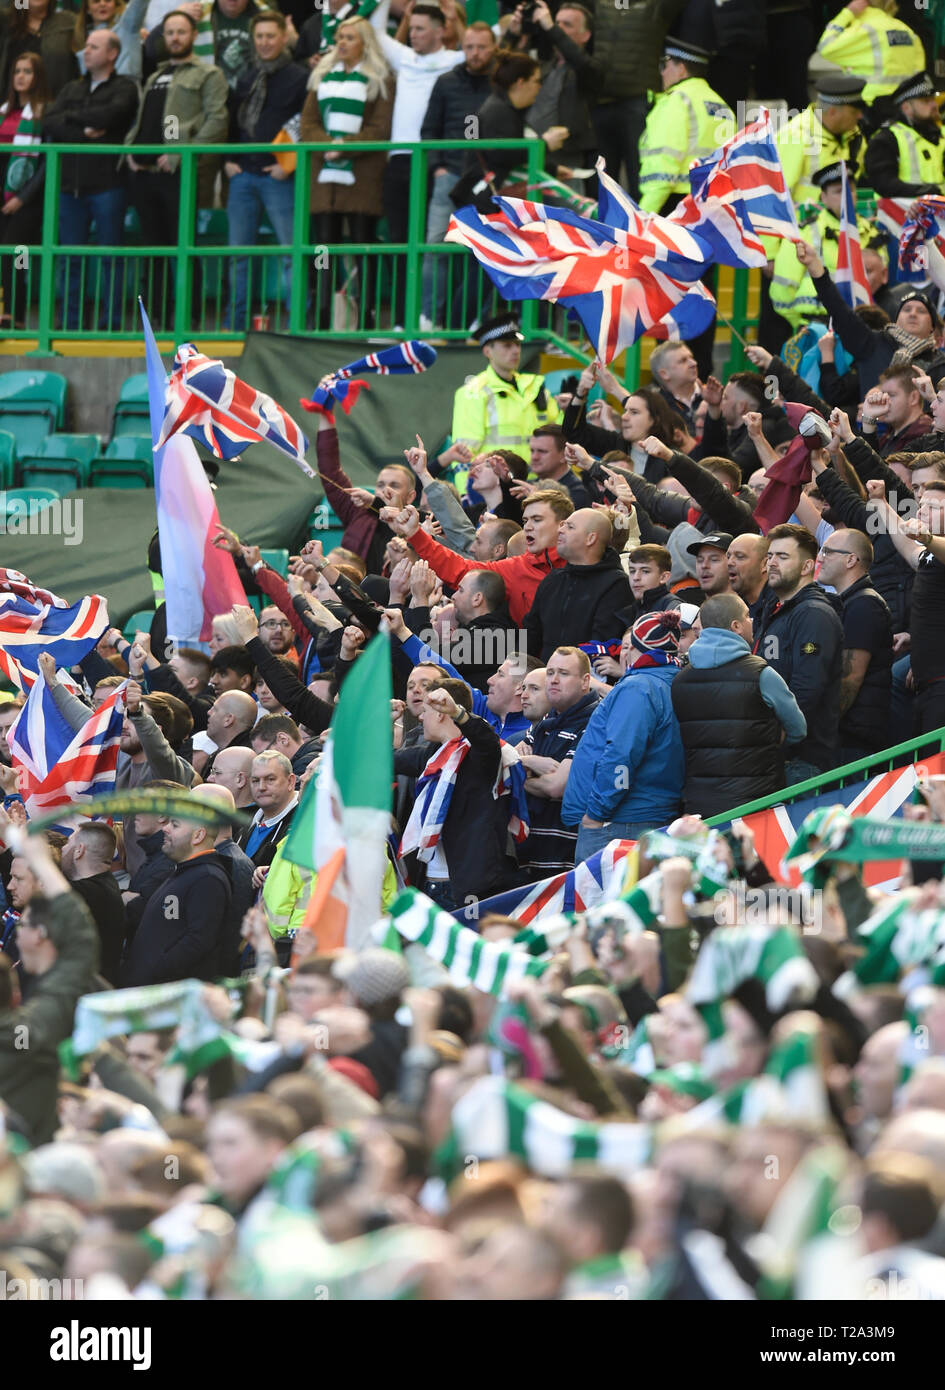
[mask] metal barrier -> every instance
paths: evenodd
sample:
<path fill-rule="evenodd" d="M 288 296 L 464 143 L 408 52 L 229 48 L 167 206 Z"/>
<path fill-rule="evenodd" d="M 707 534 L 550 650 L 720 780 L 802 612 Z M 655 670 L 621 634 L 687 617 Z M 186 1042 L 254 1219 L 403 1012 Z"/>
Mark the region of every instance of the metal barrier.
<path fill-rule="evenodd" d="M 35 355 L 50 355 L 58 344 L 96 340 L 140 342 L 137 296 L 141 295 L 158 332 L 179 342 L 198 336 L 237 341 L 254 325 L 295 333 L 358 339 L 378 333 L 394 339 L 419 335 L 424 285 L 444 276 L 445 324 L 435 323 L 436 338 L 466 342 L 474 319 L 504 310 L 507 305 L 466 247 L 426 242 L 429 152 L 470 148 L 467 142 L 439 140 L 412 144 L 408 238 L 406 243 L 324 244 L 314 241 L 309 208 L 312 154 L 336 148 L 331 142 L 276 146 L 257 144 L 238 146 L 241 154 L 291 151 L 297 158 L 291 246 L 263 239 L 253 246 L 229 246 L 225 209 L 198 208 L 198 160 L 205 155 L 219 162 L 234 154 L 234 145 L 142 146 L 70 144 L 40 146 L 46 165 L 41 246 L 0 246 L 0 276 L 7 314 L 15 320 L 5 338 L 35 342 Z M 86 156 L 160 155 L 170 150 L 182 161 L 177 176 L 154 175 L 156 193 L 167 176 L 181 181 L 177 245 L 173 247 L 127 243 L 119 247 L 59 244 L 59 200 L 63 156 Z M 515 304 L 526 339 L 546 341 L 577 360 L 590 360 L 579 324 L 555 305 L 526 299 Z M 544 173 L 544 143 L 536 140 L 495 140 L 489 148 L 520 152 L 531 185 Z M 732 321 L 742 333 L 751 325 L 747 315 L 748 272 L 735 272 Z M 246 306 L 239 323 L 232 320 L 232 299 L 237 274 L 247 276 Z M 625 354 L 624 377 L 630 387 L 639 383 L 640 344 Z M 398 147 L 388 142 L 364 142 L 346 147 L 361 153 L 387 152 Z"/>
<path fill-rule="evenodd" d="M 832 789 L 840 790 L 847 783 L 867 780 L 881 772 L 919 761 L 917 755 L 931 756 L 945 751 L 945 728 L 940 728 L 917 738 L 894 745 L 878 753 L 846 765 L 773 794 L 736 807 L 726 813 L 707 819 L 706 824 L 712 826 L 724 824 L 734 819 L 825 793 Z"/>

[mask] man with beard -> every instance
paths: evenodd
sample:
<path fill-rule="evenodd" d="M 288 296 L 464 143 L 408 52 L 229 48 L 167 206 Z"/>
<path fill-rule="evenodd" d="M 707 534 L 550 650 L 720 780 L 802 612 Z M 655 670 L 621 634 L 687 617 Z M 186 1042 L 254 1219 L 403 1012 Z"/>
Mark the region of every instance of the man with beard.
<path fill-rule="evenodd" d="M 879 197 L 916 198 L 926 194 L 939 194 L 943 192 L 945 144 L 942 139 L 935 84 L 925 72 L 910 76 L 897 87 L 890 100 L 897 110 L 896 119 L 876 132 L 868 143 L 865 164 L 867 180 Z"/>

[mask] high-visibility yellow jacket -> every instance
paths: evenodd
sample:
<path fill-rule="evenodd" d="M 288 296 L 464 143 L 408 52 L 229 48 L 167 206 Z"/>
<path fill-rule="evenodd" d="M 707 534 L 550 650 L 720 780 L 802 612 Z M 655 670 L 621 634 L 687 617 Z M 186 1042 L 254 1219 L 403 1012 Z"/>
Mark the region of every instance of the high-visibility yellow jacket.
<path fill-rule="evenodd" d="M 286 842 L 284 838 L 278 846 L 264 883 L 262 903 L 270 933 L 275 939 L 303 926 L 305 914 L 317 880 L 317 874 L 285 859 L 283 853 Z M 397 878 L 392 865 L 387 861 L 382 887 L 381 905 L 385 911 L 398 892 Z"/>
<path fill-rule="evenodd" d="M 798 260 L 793 242 L 781 240 L 776 254 L 770 294 L 772 305 L 795 329 L 815 315 L 823 315 L 824 311 L 817 296 L 810 276 Z M 812 244 L 831 274 L 837 269 L 840 218 L 823 208 L 814 221 L 803 227 L 803 237 Z M 873 231 L 873 227 L 866 219 L 857 218 L 857 229 L 861 246 L 865 246 Z"/>
<path fill-rule="evenodd" d="M 820 204 L 820 191 L 812 181 L 813 173 L 842 159 L 848 163 L 855 179 L 861 174 L 866 143 L 857 130 L 837 136 L 824 127 L 813 103 L 789 121 L 777 127 L 775 138 L 788 190 L 796 207 L 803 203 Z M 769 259 L 775 259 L 781 241 L 777 238 L 763 237 L 762 241 Z"/>
<path fill-rule="evenodd" d="M 734 134 L 735 122 L 733 113 L 702 77 L 689 77 L 675 84 L 657 97 L 648 117 L 640 146 L 640 208 L 650 212 L 659 212 L 667 199 L 674 194 L 686 195 L 690 190 L 688 171 L 693 160 L 705 158 Z"/>
<path fill-rule="evenodd" d="M 828 23 L 818 43 L 817 54 L 838 65 L 845 73 L 863 78 L 867 82 L 862 98 L 869 103 L 878 97 L 891 94 L 906 77 L 925 69 L 926 61 L 923 45 L 917 34 L 904 22 L 872 6 L 856 15 L 845 7 Z"/>
<path fill-rule="evenodd" d="M 454 442 L 465 442 L 474 454 L 495 448 L 509 448 L 528 461 L 530 454 L 527 442 L 534 429 L 542 425 L 560 423 L 563 414 L 540 374 L 516 374 L 513 382 L 505 382 L 490 365 L 484 371 L 470 379 L 455 393 L 451 435 Z"/>
<path fill-rule="evenodd" d="M 912 184 L 943 184 L 945 180 L 945 139 L 935 145 L 906 122 L 896 121 L 889 126 L 890 133 L 894 136 L 899 153 L 898 177 L 904 182 Z"/>

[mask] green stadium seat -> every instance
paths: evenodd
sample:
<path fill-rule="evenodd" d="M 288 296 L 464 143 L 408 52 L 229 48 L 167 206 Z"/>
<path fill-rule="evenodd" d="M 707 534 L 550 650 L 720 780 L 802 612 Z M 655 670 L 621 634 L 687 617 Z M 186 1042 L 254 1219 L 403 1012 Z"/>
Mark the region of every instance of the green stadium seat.
<path fill-rule="evenodd" d="M 20 456 L 19 468 L 21 482 L 27 486 L 62 486 L 64 481 L 67 488 L 88 486 L 90 479 L 90 463 L 99 451 L 100 443 L 98 436 L 89 434 L 58 434 L 47 436 L 33 455 Z"/>
<path fill-rule="evenodd" d="M 16 448 L 16 440 L 12 433 L 5 431 L 0 431 L 0 485 L 4 490 L 11 487 L 15 484 Z"/>
<path fill-rule="evenodd" d="M 39 455 L 46 458 L 75 460 L 88 466 L 97 455 L 102 444 L 98 435 L 88 434 L 55 433 L 44 439 Z"/>
<path fill-rule="evenodd" d="M 128 435 L 150 435 L 150 414 L 146 373 L 136 373 L 126 379 L 122 385 L 113 416 L 112 438 Z"/>
<path fill-rule="evenodd" d="M 61 494 L 53 488 L 43 487 L 28 487 L 7 490 L 4 494 L 3 501 L 3 515 L 8 518 L 12 514 L 23 515 L 23 508 L 24 502 L 31 512 L 39 506 L 51 504 L 59 500 Z"/>
<path fill-rule="evenodd" d="M 57 372 L 39 371 L 15 371 L 0 374 L 0 410 L 4 413 L 29 414 L 49 413 L 53 420 L 53 428 L 61 428 L 65 422 L 67 379 Z"/>
<path fill-rule="evenodd" d="M 44 412 L 26 414 L 8 413 L 0 404 L 0 430 L 8 432 L 14 436 L 17 457 L 21 458 L 25 455 L 35 454 L 41 446 L 44 439 L 50 435 L 54 428 L 54 419 L 52 414 Z"/>
<path fill-rule="evenodd" d="M 149 632 L 156 611 L 152 608 L 147 610 L 140 610 L 132 614 L 127 620 L 123 629 L 123 634 L 126 640 L 133 641 L 136 633 L 140 630 Z"/>
<path fill-rule="evenodd" d="M 113 438 L 109 443 L 104 454 L 97 457 L 91 462 L 91 485 L 124 488 L 146 488 L 154 486 L 153 454 L 150 436 L 128 436 Z"/>
<path fill-rule="evenodd" d="M 273 569 L 285 579 L 288 575 L 289 550 L 285 549 L 261 549 L 260 554 L 263 562 Z"/>
<path fill-rule="evenodd" d="M 341 545 L 344 530 L 335 514 L 330 507 L 327 500 L 323 500 L 312 512 L 308 521 L 308 535 L 310 539 L 318 539 L 322 541 L 324 553 L 327 555 L 331 549 Z"/>

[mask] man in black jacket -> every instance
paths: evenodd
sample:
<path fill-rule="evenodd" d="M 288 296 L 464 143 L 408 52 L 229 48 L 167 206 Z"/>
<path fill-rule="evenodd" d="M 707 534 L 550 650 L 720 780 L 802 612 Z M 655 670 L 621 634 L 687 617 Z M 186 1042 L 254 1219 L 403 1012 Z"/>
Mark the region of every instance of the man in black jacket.
<path fill-rule="evenodd" d="M 867 535 L 855 529 L 835 529 L 822 548 L 820 582 L 834 588 L 841 598 L 843 633 L 843 671 L 841 691 L 840 766 L 865 757 L 890 745 L 889 713 L 893 651 L 893 627 L 889 606 L 871 584 L 870 569 L 873 559 L 873 547 Z"/>
<path fill-rule="evenodd" d="M 554 17 L 543 0 L 536 0 L 532 23 L 542 30 L 555 51 L 550 68 L 543 70 L 542 87 L 538 97 L 529 110 L 529 125 L 539 136 L 553 126 L 563 126 L 570 134 L 557 153 L 564 164 L 578 168 L 594 168 L 597 152 L 597 141 L 588 105 L 597 100 L 606 72 L 606 62 L 589 51 L 593 38 L 593 16 L 583 4 L 560 4 Z"/>
<path fill-rule="evenodd" d="M 474 127 L 473 120 L 491 90 L 490 74 L 496 51 L 496 41 L 491 29 L 483 20 L 469 25 L 463 37 L 464 62 L 438 77 L 433 87 L 421 129 L 421 140 L 468 140 Z M 455 210 L 448 196 L 466 167 L 466 152 L 462 148 L 454 150 L 430 150 L 428 166 L 432 189 L 427 217 L 426 244 L 438 244 L 444 241 L 450 218 Z M 423 262 L 421 332 L 445 323 L 447 268 L 443 256 L 426 255 Z"/>
<path fill-rule="evenodd" d="M 125 911 L 121 893 L 112 869 L 116 851 L 116 837 L 111 827 L 103 822 L 89 822 L 78 827 L 63 846 L 61 860 L 62 871 L 80 897 L 86 902 L 99 934 L 101 972 L 111 984 L 117 982 L 125 934 Z"/>
<path fill-rule="evenodd" d="M 216 829 L 171 817 L 164 828 L 164 851 L 175 864 L 174 871 L 150 897 L 123 966 L 121 984 L 126 987 L 167 982 L 190 978 L 213 980 L 224 973 L 226 940 L 232 889 L 230 875 L 220 856 L 213 850 Z"/>
<path fill-rule="evenodd" d="M 257 807 L 252 824 L 244 828 L 236 838 L 236 842 L 258 868 L 270 866 L 279 843 L 288 832 L 298 801 L 295 778 L 290 760 L 283 754 L 271 748 L 258 754 L 253 763 L 251 785 Z"/>
<path fill-rule="evenodd" d="M 507 607 L 504 583 L 500 575 L 488 570 L 473 570 L 464 575 L 453 595 L 453 607 L 457 623 L 452 629 L 448 655 L 450 662 L 468 684 L 486 694 L 489 679 L 507 657 L 517 651 L 520 632 L 513 623 Z"/>
<path fill-rule="evenodd" d="M 836 765 L 839 741 L 840 697 L 842 670 L 843 627 L 834 602 L 813 580 L 819 547 L 813 535 L 804 527 L 788 523 L 773 528 L 768 534 L 768 583 L 776 600 L 762 616 L 752 650 L 777 671 L 792 691 L 807 722 L 808 736 L 792 750 L 794 755 L 786 766 L 786 785 L 792 785 L 818 775 Z"/>
<path fill-rule="evenodd" d="M 288 123 L 302 111 L 309 73 L 306 68 L 293 62 L 287 50 L 287 26 L 285 17 L 276 11 L 263 11 L 253 16 L 250 24 L 255 56 L 254 64 L 239 77 L 229 103 L 235 118 L 236 144 L 271 142 Z M 255 244 L 263 214 L 267 215 L 280 245 L 291 246 L 293 237 L 294 174 L 285 170 L 274 156 L 267 154 L 241 154 L 237 148 L 223 167 L 230 180 L 227 207 L 230 245 L 246 246 Z M 231 273 L 230 306 L 226 326 L 242 331 L 247 328 L 249 258 L 238 258 Z M 286 304 L 290 296 L 290 262 L 287 256 L 283 261 L 282 272 Z"/>
<path fill-rule="evenodd" d="M 423 715 L 424 743 L 394 752 L 394 773 L 420 779 L 420 793 L 405 827 L 399 853 L 407 863 L 410 881 L 447 910 L 486 898 L 513 885 L 520 872 L 508 853 L 508 816 L 504 801 L 493 796 L 501 761 L 500 738 L 486 721 L 471 714 L 472 696 L 468 686 L 450 678 L 427 692 Z M 441 753 L 446 758 L 463 753 L 438 829 L 429 814 L 436 790 L 431 781 L 445 774 L 437 766 Z"/>
<path fill-rule="evenodd" d="M 605 514 L 589 507 L 573 513 L 559 525 L 557 553 L 567 562 L 563 569 L 554 570 L 541 581 L 524 623 L 528 638 L 529 652 L 545 661 L 559 645 L 579 646 L 589 641 L 614 639 L 620 635 L 620 621 L 616 614 L 630 602 L 632 594 L 618 555 L 611 547 L 612 526 Z"/>
<path fill-rule="evenodd" d="M 89 32 L 83 52 L 86 74 L 66 85 L 43 117 L 44 137 L 52 143 L 122 144 L 137 114 L 139 97 L 135 81 L 114 71 L 122 47 L 119 38 L 105 27 Z M 117 173 L 118 158 L 113 155 L 67 155 L 62 158 L 59 203 L 59 240 L 66 245 L 88 245 L 92 221 L 96 227 L 96 243 L 100 246 L 121 246 L 127 195 Z M 71 257 L 65 263 L 64 329 L 81 329 L 81 302 L 99 300 L 98 327 L 113 332 L 122 327 L 123 259 L 102 258 L 100 281 L 95 273 L 95 262 Z"/>
<path fill-rule="evenodd" d="M 790 442 L 795 433 L 781 410 L 773 408 L 765 396 L 765 387 L 762 378 L 749 371 L 733 373 L 723 388 L 715 377 L 710 377 L 703 388 L 703 397 L 708 405 L 702 441 L 694 452 L 694 457 L 720 456 L 730 458 L 741 467 L 743 481 L 747 482 L 753 472 L 762 465 L 744 419 L 746 414 L 759 411 L 763 418 L 762 428 L 765 438 L 774 446 Z"/>

